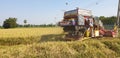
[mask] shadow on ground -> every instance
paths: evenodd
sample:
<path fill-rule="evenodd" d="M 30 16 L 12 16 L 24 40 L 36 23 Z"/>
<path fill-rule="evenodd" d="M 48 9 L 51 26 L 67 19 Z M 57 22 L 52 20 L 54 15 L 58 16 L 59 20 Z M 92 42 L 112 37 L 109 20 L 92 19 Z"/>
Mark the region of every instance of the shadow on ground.
<path fill-rule="evenodd" d="M 48 35 L 43 35 L 41 38 L 40 42 L 44 42 L 51 41 L 64 41 L 64 34 L 56 34 L 58 35 L 54 34 L 50 34 Z"/>

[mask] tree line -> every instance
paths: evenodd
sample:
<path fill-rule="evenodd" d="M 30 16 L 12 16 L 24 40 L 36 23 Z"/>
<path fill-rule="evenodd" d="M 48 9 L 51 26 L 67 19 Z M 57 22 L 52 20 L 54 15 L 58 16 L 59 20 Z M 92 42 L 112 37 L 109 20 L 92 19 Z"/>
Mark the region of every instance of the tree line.
<path fill-rule="evenodd" d="M 10 28 L 23 27 L 55 27 L 57 25 L 51 24 L 43 24 L 39 25 L 27 24 L 27 20 L 22 21 L 24 22 L 24 25 L 21 25 L 17 23 L 17 18 L 10 18 L 12 17 L 9 18 L 4 21 L 2 26 L 0 26 L 0 28 L 7 28 L 5 29 Z"/>
<path fill-rule="evenodd" d="M 117 18 L 118 17 L 114 16 L 109 17 L 101 16 L 99 18 L 103 23 L 105 25 L 114 25 L 116 23 L 117 19 Z"/>
<path fill-rule="evenodd" d="M 46 24 L 36 25 L 32 24 L 20 25 L 18 23 L 17 27 L 56 27 L 56 25 L 52 24 Z"/>
<path fill-rule="evenodd" d="M 22 21 L 24 22 L 24 25 L 21 25 L 17 23 L 17 18 L 10 18 L 12 17 L 9 18 L 4 21 L 2 26 L 0 26 L 0 28 L 10 28 L 23 27 L 55 27 L 57 25 L 51 24 L 43 24 L 39 25 L 27 24 L 27 20 Z M 117 17 L 115 16 L 107 17 L 103 16 L 99 16 L 101 17 L 97 17 L 103 22 L 104 25 L 114 25 L 117 19 Z"/>

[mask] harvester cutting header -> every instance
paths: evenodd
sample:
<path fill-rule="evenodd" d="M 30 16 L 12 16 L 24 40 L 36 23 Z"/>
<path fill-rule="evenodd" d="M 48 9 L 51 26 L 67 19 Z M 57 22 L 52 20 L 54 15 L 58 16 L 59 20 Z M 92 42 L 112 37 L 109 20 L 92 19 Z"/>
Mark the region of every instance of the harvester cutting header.
<path fill-rule="evenodd" d="M 105 30 L 103 24 L 99 18 L 97 17 L 93 17 L 92 12 L 91 10 L 79 9 L 78 7 L 77 9 L 64 12 L 64 16 L 62 21 L 60 22 L 59 23 L 60 26 L 63 27 L 64 32 L 65 32 L 69 33 L 65 35 L 67 36 L 65 37 L 70 38 L 76 38 L 77 39 L 81 37 L 93 37 L 108 36 L 115 37 L 116 35 L 116 29 L 114 30 Z"/>

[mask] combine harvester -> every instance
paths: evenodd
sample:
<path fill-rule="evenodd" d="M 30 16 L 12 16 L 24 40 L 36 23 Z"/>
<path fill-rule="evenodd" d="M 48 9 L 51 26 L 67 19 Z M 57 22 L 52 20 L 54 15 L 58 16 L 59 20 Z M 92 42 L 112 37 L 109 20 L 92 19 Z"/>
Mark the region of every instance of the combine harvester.
<path fill-rule="evenodd" d="M 64 32 L 66 32 L 67 33 L 65 37 L 66 40 L 77 40 L 81 38 L 82 37 L 94 37 L 92 38 L 101 37 L 117 37 L 118 32 L 117 29 L 117 25 L 113 27 L 115 28 L 112 30 L 108 30 L 104 29 L 103 23 L 99 19 L 98 17 L 93 17 L 91 10 L 79 9 L 78 7 L 77 9 L 64 12 L 64 19 L 60 22 L 59 23 L 60 26 L 63 27 Z"/>

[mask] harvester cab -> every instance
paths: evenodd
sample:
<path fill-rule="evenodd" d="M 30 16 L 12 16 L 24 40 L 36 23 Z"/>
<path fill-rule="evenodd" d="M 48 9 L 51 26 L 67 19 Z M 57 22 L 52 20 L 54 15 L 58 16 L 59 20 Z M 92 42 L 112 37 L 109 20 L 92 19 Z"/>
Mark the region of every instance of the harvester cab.
<path fill-rule="evenodd" d="M 64 17 L 62 21 L 60 22 L 59 23 L 60 26 L 63 27 L 64 32 L 67 32 L 66 37 L 67 38 L 79 39 L 81 37 L 98 37 L 102 36 L 107 35 L 106 32 L 109 32 L 105 30 L 103 26 L 103 24 L 99 19 L 98 17 L 93 17 L 92 14 L 91 10 L 79 9 L 78 7 L 77 9 L 64 12 Z"/>

